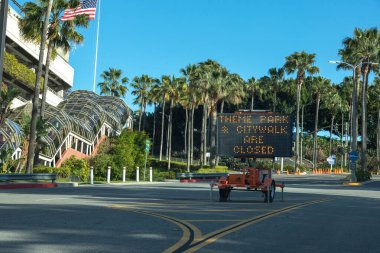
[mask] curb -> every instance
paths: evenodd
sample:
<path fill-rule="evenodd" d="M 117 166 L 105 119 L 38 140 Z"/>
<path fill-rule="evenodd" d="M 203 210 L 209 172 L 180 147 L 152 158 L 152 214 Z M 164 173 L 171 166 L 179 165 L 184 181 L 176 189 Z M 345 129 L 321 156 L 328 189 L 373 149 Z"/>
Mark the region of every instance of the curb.
<path fill-rule="evenodd" d="M 80 185 L 76 182 L 59 182 L 55 184 L 57 184 L 57 187 L 62 188 L 77 187 Z"/>
<path fill-rule="evenodd" d="M 0 189 L 16 189 L 33 188 L 53 188 L 57 187 L 57 183 L 11 183 L 9 184 L 4 184 L 0 185 Z"/>
<path fill-rule="evenodd" d="M 348 186 L 361 186 L 364 185 L 360 182 L 343 182 L 343 185 Z"/>

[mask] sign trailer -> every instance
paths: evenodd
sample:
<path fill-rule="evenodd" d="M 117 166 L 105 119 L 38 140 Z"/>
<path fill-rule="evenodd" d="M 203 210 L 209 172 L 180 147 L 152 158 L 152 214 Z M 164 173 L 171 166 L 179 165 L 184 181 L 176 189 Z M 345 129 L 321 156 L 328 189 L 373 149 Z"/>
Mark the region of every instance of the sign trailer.
<path fill-rule="evenodd" d="M 263 113 L 249 112 L 245 113 L 229 113 L 219 114 L 217 120 L 217 154 L 220 156 L 226 156 L 244 158 L 263 158 L 288 157 L 292 157 L 293 135 L 293 116 L 286 114 L 280 114 L 267 112 Z M 220 201 L 226 201 L 229 197 L 231 190 L 235 188 L 242 188 L 246 190 L 259 191 L 263 191 L 266 202 L 272 202 L 274 198 L 276 186 L 283 188 L 283 184 L 276 184 L 271 175 L 272 170 L 263 170 L 252 168 L 243 168 L 242 173 L 237 173 L 229 174 L 227 178 L 221 178 L 218 184 Z"/>

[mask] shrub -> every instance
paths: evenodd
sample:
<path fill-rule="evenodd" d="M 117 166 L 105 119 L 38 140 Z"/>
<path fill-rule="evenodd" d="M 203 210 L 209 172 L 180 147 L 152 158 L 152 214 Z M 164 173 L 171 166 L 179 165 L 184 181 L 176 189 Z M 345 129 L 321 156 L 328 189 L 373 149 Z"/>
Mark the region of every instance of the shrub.
<path fill-rule="evenodd" d="M 33 168 L 33 173 L 57 173 L 54 171 L 56 168 L 44 166 L 43 165 L 39 165 Z"/>
<path fill-rule="evenodd" d="M 358 182 L 362 182 L 370 180 L 372 176 L 370 172 L 369 171 L 358 169 L 360 170 L 357 170 L 355 174 L 356 174 L 357 180 Z"/>
<path fill-rule="evenodd" d="M 62 167 L 67 167 L 70 171 L 72 176 L 76 177 L 77 178 L 81 181 L 83 182 L 87 182 L 89 178 L 89 174 L 90 172 L 88 164 L 86 160 L 84 159 L 79 159 L 74 156 L 72 156 L 62 164 Z"/>

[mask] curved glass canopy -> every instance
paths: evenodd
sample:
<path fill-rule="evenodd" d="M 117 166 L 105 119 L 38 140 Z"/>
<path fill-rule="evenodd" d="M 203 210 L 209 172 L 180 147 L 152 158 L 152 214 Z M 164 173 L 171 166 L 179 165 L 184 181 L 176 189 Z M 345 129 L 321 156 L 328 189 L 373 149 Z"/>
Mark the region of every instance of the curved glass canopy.
<path fill-rule="evenodd" d="M 93 143 L 102 126 L 106 124 L 116 132 L 120 132 L 126 123 L 127 119 L 132 113 L 123 100 L 117 97 L 104 96 L 100 96 L 90 91 L 77 90 L 71 93 L 66 100 L 62 102 L 56 107 L 47 105 L 45 116 L 49 126 L 47 135 L 42 137 L 45 147 L 41 154 L 48 158 L 53 158 L 69 133 L 73 133 L 89 143 Z M 21 146 L 24 138 L 20 124 L 23 114 L 31 111 L 30 104 L 17 109 L 6 122 L 5 126 L 0 131 L 0 149 L 5 148 L 14 150 Z"/>

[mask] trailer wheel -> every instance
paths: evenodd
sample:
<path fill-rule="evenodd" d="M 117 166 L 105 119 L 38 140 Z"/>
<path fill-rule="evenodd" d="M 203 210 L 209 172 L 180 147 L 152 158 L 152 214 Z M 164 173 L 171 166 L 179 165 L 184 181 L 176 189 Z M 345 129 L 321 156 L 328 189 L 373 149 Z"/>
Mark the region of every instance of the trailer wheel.
<path fill-rule="evenodd" d="M 225 189 L 219 189 L 219 197 L 220 195 L 219 201 L 221 202 L 225 202 L 227 201 L 231 190 L 227 188 L 223 188 Z"/>
<path fill-rule="evenodd" d="M 269 202 L 273 202 L 273 201 L 275 197 L 276 186 L 275 185 L 275 181 L 273 180 L 270 187 L 269 186 L 269 190 L 266 191 L 264 195 L 264 202 L 267 202 L 268 200 L 268 194 L 269 196 Z"/>

